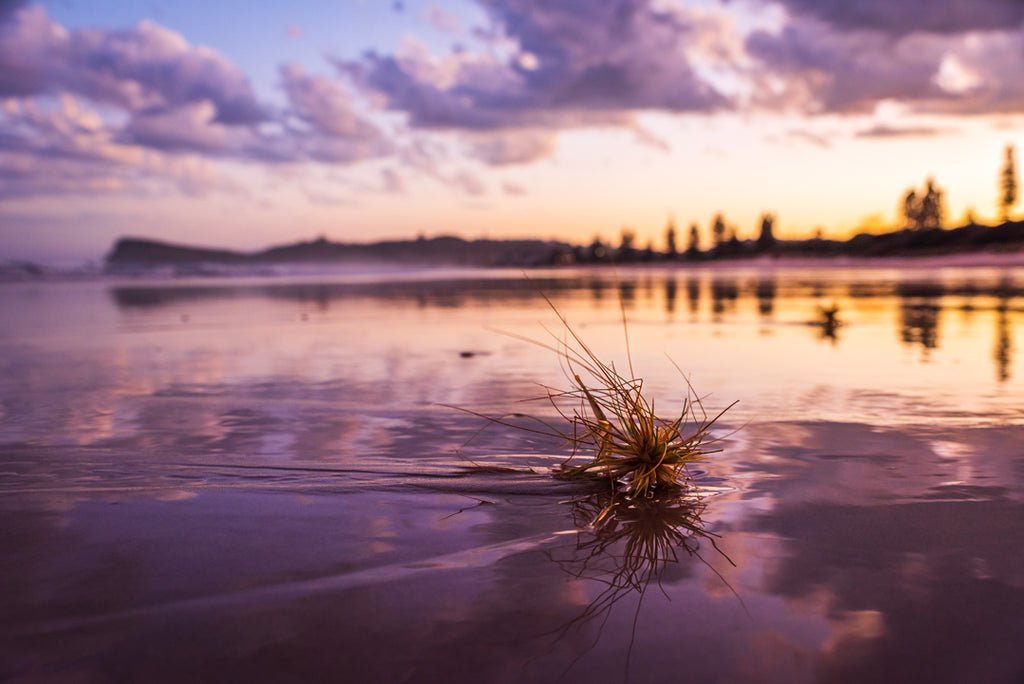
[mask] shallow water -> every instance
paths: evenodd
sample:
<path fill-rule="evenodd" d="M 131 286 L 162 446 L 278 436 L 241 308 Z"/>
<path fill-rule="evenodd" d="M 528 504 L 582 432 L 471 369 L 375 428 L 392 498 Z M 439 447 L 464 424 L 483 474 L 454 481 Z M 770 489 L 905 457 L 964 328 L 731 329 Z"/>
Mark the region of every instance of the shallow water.
<path fill-rule="evenodd" d="M 457 682 L 852 681 L 1019 682 L 1024 675 L 1024 372 L 1024 274 L 1011 269 L 805 269 L 753 266 L 735 269 L 578 271 L 492 271 L 274 278 L 6 283 L 0 291 L 0 681 L 310 681 Z M 515 410 L 553 419 L 541 386 L 565 386 L 563 370 L 553 352 L 518 338 L 557 342 L 563 328 L 537 290 L 543 291 L 601 357 L 627 369 L 621 302 L 635 371 L 665 413 L 677 409 L 690 381 L 712 413 L 738 400 L 713 430 L 723 449 L 694 473 L 702 494 L 699 505 L 659 497 L 621 511 L 613 526 L 589 527 L 602 504 L 587 487 L 549 477 L 568 452 L 557 440 L 494 426 L 451 405 L 493 415 Z M 835 308 L 834 326 L 820 310 Z"/>

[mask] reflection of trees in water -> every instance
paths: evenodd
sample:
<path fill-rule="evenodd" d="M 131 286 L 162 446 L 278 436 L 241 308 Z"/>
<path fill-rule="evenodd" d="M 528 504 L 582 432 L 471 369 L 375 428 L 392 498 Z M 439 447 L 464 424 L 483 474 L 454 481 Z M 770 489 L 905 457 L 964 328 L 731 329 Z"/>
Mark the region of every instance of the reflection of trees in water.
<path fill-rule="evenodd" d="M 819 299 L 818 316 L 800 322 L 810 324 L 821 338 L 837 344 L 841 331 L 822 311 L 831 298 L 842 297 L 848 300 L 880 299 L 888 306 L 894 294 L 898 299 L 898 339 L 906 346 L 920 348 L 924 361 L 941 343 L 938 326 L 943 304 L 956 297 L 966 327 L 972 329 L 985 318 L 974 318 L 974 313 L 994 311 L 990 302 L 995 299 L 995 327 L 989 353 L 998 382 L 1010 379 L 1013 362 L 1012 328 L 1015 312 L 1012 302 L 1024 295 L 1024 286 L 1009 276 L 1000 280 L 973 279 L 951 280 L 863 280 L 837 281 L 813 276 L 793 278 L 766 273 L 751 277 L 719 272 L 680 271 L 665 274 L 663 282 L 650 274 L 615 279 L 606 272 L 584 271 L 568 277 L 537 275 L 531 278 L 509 277 L 373 282 L 288 282 L 267 278 L 251 282 L 226 278 L 214 284 L 165 283 L 159 282 L 113 286 L 107 291 L 120 311 L 131 311 L 189 306 L 189 312 L 206 303 L 237 302 L 242 310 L 247 302 L 262 300 L 291 302 L 297 305 L 296 313 L 306 320 L 311 310 L 325 312 L 355 302 L 394 306 L 409 305 L 424 309 L 451 309 L 492 304 L 527 305 L 537 302 L 540 290 L 559 301 L 592 299 L 597 309 L 621 303 L 631 309 L 648 307 L 657 301 L 656 290 L 664 286 L 665 310 L 671 316 L 681 307 L 680 298 L 685 295 L 691 322 L 698 320 L 704 288 L 710 287 L 711 319 L 715 324 L 755 303 L 762 318 L 784 318 L 795 300 Z"/>
<path fill-rule="evenodd" d="M 938 348 L 938 321 L 941 307 L 933 302 L 919 303 L 910 303 L 904 302 L 900 310 L 900 337 L 902 342 L 908 345 L 919 345 L 926 351 Z"/>
<path fill-rule="evenodd" d="M 653 303 L 655 300 L 655 294 L 656 288 L 654 279 L 649 275 L 643 280 L 642 287 L 645 306 L 648 308 L 653 308 Z"/>
<path fill-rule="evenodd" d="M 665 301 L 666 313 L 673 314 L 676 308 L 677 292 L 677 281 L 673 278 L 667 278 L 665 282 Z"/>
<path fill-rule="evenodd" d="M 669 568 L 679 567 L 684 576 L 689 574 L 689 568 L 680 566 L 682 561 L 695 559 L 709 568 L 732 590 L 725 577 L 701 555 L 701 544 L 705 543 L 735 568 L 735 563 L 716 545 L 719 536 L 707 530 L 701 518 L 706 505 L 699 499 L 682 496 L 675 492 L 665 492 L 649 497 L 629 498 L 609 491 L 572 501 L 572 519 L 578 529 L 575 546 L 563 552 L 552 552 L 551 557 L 564 571 L 575 578 L 597 582 L 604 587 L 579 615 L 559 630 L 560 638 L 597 620 L 598 631 L 592 643 L 579 657 L 598 644 L 603 628 L 616 604 L 634 594 L 637 598 L 631 637 L 625 665 L 627 673 L 640 609 L 647 590 L 654 582 L 665 594 L 662 582 Z"/>
<path fill-rule="evenodd" d="M 838 304 L 834 303 L 828 307 L 818 306 L 818 320 L 814 321 L 819 330 L 820 338 L 824 340 L 829 340 L 834 346 L 838 341 L 838 331 L 842 324 L 838 316 L 839 312 Z"/>
<path fill-rule="evenodd" d="M 1004 382 L 1010 379 L 1010 367 L 1012 359 L 1012 341 L 1008 313 L 1008 298 L 1002 298 L 997 308 L 995 343 L 993 355 L 996 366 L 996 374 L 998 381 Z"/>
<path fill-rule="evenodd" d="M 712 311 L 716 318 L 720 317 L 726 310 L 734 311 L 739 294 L 739 288 L 737 282 L 731 279 L 728 280 L 719 278 L 714 278 L 711 283 Z"/>
<path fill-rule="evenodd" d="M 605 289 L 608 287 L 608 283 L 599 278 L 592 278 L 589 283 L 589 287 L 593 300 L 597 303 L 601 302 L 604 298 Z"/>
<path fill-rule="evenodd" d="M 758 281 L 756 289 L 756 295 L 758 302 L 758 308 L 759 314 L 766 317 L 770 317 L 774 311 L 774 304 L 776 293 L 776 280 L 762 279 Z"/>
<path fill-rule="evenodd" d="M 619 283 L 619 292 L 621 305 L 627 309 L 631 309 L 635 307 L 637 285 L 636 281 L 628 280 L 624 280 Z"/>
<path fill-rule="evenodd" d="M 699 280 L 692 277 L 688 279 L 686 284 L 689 309 L 691 314 L 696 314 L 699 310 L 699 306 L 701 286 Z"/>

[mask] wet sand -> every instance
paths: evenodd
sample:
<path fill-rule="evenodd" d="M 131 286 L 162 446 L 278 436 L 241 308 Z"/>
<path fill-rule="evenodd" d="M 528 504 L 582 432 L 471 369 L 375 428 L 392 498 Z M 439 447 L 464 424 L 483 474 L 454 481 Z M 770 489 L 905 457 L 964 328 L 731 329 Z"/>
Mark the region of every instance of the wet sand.
<path fill-rule="evenodd" d="M 499 414 L 562 378 L 552 354 L 492 329 L 540 338 L 553 319 L 534 290 L 516 279 L 413 280 L 405 283 L 244 281 L 9 284 L 0 289 L 4 319 L 0 394 L 0 679 L 11 681 L 574 681 L 1019 681 L 1024 671 L 1018 636 L 1024 632 L 1024 402 L 1017 353 L 1024 315 L 1013 272 L 961 269 L 934 280 L 900 284 L 865 270 L 841 275 L 751 270 L 732 273 L 626 274 L 620 284 L 584 271 L 559 274 L 539 283 L 598 351 L 622 359 L 619 297 L 626 304 L 634 362 L 661 406 L 675 405 L 681 380 L 663 355 L 670 353 L 715 408 L 740 400 L 715 429 L 725 449 L 694 473 L 703 493 L 699 507 L 655 500 L 656 532 L 687 539 L 671 556 L 632 559 L 625 551 L 636 526 L 624 517 L 613 532 L 587 527 L 601 503 L 587 486 L 553 480 L 549 471 L 568 455 L 558 441 L 491 427 L 477 436 L 482 420 L 441 404 Z M 816 314 L 835 303 L 842 324 L 828 334 Z M 623 571 L 637 562 L 652 572 L 638 589 Z"/>

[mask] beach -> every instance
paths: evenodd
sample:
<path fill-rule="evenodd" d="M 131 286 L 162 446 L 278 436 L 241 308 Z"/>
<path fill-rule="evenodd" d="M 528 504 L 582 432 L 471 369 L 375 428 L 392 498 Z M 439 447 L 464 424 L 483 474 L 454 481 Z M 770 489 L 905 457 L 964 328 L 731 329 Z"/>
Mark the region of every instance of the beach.
<path fill-rule="evenodd" d="M 0 493 L 0 679 L 13 682 L 112 681 L 645 682 L 1019 681 L 1024 672 L 1018 637 L 1024 630 L 1024 363 L 1024 283 L 1014 263 L 946 262 L 919 268 L 895 261 L 839 269 L 756 263 L 708 268 L 364 271 L 318 274 L 59 279 L 0 283 Z M 661 411 L 675 412 L 691 385 L 710 415 L 733 405 L 711 428 L 717 451 L 691 469 L 696 491 L 631 502 L 612 526 L 594 524 L 605 488 L 551 477 L 572 452 L 562 440 L 489 422 L 484 416 L 557 422 L 544 388 L 566 387 L 566 367 L 549 348 L 566 334 L 550 302 L 602 359 L 634 372 Z M 663 541 L 655 555 L 637 555 L 633 535 Z"/>

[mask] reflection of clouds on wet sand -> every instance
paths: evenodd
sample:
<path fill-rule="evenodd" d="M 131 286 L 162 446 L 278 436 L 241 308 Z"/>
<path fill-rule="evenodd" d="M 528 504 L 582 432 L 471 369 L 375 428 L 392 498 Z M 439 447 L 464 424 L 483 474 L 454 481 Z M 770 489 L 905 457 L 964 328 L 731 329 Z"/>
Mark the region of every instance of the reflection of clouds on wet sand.
<path fill-rule="evenodd" d="M 670 568 L 641 603 L 634 596 L 616 605 L 603 624 L 589 623 L 554 642 L 553 636 L 608 588 L 599 572 L 589 579 L 572 579 L 551 558 L 577 547 L 571 514 L 568 491 L 538 489 L 536 477 L 477 473 L 466 483 L 466 496 L 447 492 L 458 480 L 420 478 L 408 494 L 378 480 L 366 491 L 350 485 L 351 474 L 256 471 L 205 489 L 190 501 L 154 501 L 146 490 L 111 507 L 103 495 L 53 512 L 23 510 L 4 515 L 8 532 L 19 530 L 15 552 L 30 563 L 6 567 L 7 604 L 26 620 L 6 623 L 6 634 L 43 621 L 111 614 L 111 618 L 32 637 L 39 648 L 53 649 L 58 639 L 71 672 L 119 671 L 129 677 L 164 672 L 163 682 L 193 675 L 215 664 L 254 675 L 286 660 L 290 671 L 312 678 L 337 669 L 386 678 L 410 671 L 423 678 L 555 681 L 554 673 L 569 670 L 567 681 L 620 678 L 628 658 L 633 672 L 686 670 L 697 677 L 743 682 L 760 673 L 776 681 L 847 681 L 850 677 L 922 671 L 943 682 L 994 649 L 999 663 L 1013 663 L 1014 652 L 1000 650 L 1020 629 L 1022 579 L 1018 558 L 1020 504 L 988 490 L 943 489 L 941 477 L 912 486 L 891 475 L 891 497 L 859 485 L 878 470 L 923 460 L 938 468 L 947 460 L 982 450 L 1011 465 L 1015 444 L 1005 444 L 1005 434 L 975 434 L 953 449 L 951 433 L 934 440 L 872 434 L 861 426 L 780 426 L 763 458 L 736 453 L 737 472 L 723 479 L 740 487 L 708 498 L 704 516 L 737 566 L 715 564 L 743 600 L 695 558 Z M 863 471 L 839 469 L 823 445 L 841 440 L 848 455 L 890 449 L 890 455 Z M 130 656 L 140 625 L 146 638 L 164 646 L 147 657 Z M 985 623 L 983 647 L 953 649 L 951 642 L 972 634 L 978 621 Z M 936 646 L 949 649 L 948 670 L 923 664 Z M 840 477 L 851 495 L 836 500 L 836 490 L 811 488 Z M 982 481 L 1006 472 L 996 466 L 973 472 Z M 766 476 L 755 481 L 739 472 L 761 468 Z M 381 641 L 403 642 L 400 654 Z M 1022 489 L 1003 479 L 1007 494 Z M 95 655 L 75 659 L 76 648 Z M 39 613 L 44 591 L 49 612 Z M 716 475 L 728 465 L 710 464 Z M 173 664 L 159 659 L 173 651 Z"/>
<path fill-rule="evenodd" d="M 1024 578 L 1019 571 L 1019 546 L 1007 540 L 1020 540 L 1020 524 L 1011 521 L 1024 519 L 1024 509 L 1017 503 L 931 502 L 890 506 L 856 507 L 828 504 L 783 506 L 757 523 L 760 531 L 782 537 L 785 559 L 768 579 L 767 591 L 800 600 L 818 591 L 827 595 L 820 608 L 825 616 L 875 613 L 869 633 L 841 634 L 816 660 L 825 680 L 852 681 L 885 673 L 894 680 L 960 681 L 977 677 L 985 681 L 1013 681 L 1024 669 L 1016 638 L 1024 627 Z"/>
<path fill-rule="evenodd" d="M 738 583 L 761 582 L 755 590 L 785 598 L 789 610 L 819 615 L 830 623 L 831 637 L 812 658 L 817 680 L 852 681 L 875 678 L 883 672 L 894 681 L 917 679 L 954 682 L 979 676 L 986 681 L 1013 681 L 1024 669 L 1024 663 L 1013 645 L 1024 626 L 1024 574 L 1021 570 L 1019 542 L 1024 534 L 1024 475 L 1016 463 L 1021 446 L 1020 432 L 1010 429 L 893 432 L 860 425 L 818 425 L 776 426 L 762 430 L 766 446 L 741 457 L 738 478 L 746 492 L 737 505 L 744 509 L 726 534 L 740 569 Z M 750 562 L 762 572 L 743 579 L 743 567 Z M 754 552 L 743 549 L 750 534 L 761 541 Z"/>

